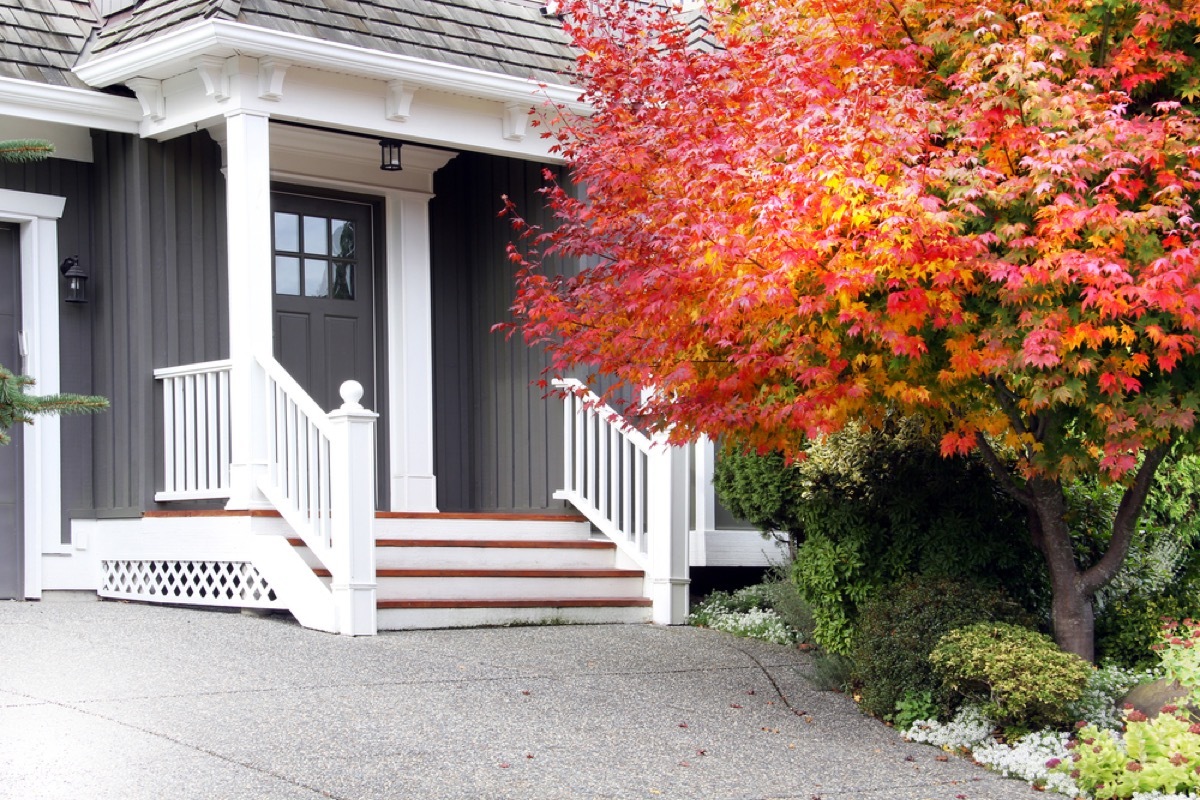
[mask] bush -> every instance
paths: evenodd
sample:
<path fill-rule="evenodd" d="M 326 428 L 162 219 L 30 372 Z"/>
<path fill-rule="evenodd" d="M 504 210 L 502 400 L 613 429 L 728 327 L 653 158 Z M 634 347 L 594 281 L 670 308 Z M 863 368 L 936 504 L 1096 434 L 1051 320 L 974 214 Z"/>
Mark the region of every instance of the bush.
<path fill-rule="evenodd" d="M 800 641 L 812 642 L 815 622 L 812 609 L 802 596 L 794 583 L 787 579 L 786 573 L 781 577 L 774 577 L 762 585 L 763 592 L 770 606 L 781 618 L 787 626 L 798 633 Z"/>
<path fill-rule="evenodd" d="M 1061 651 L 1048 636 L 1011 624 L 985 621 L 947 633 L 930 654 L 930 663 L 950 688 L 967 698 L 981 702 L 984 713 L 1002 725 L 1065 726 L 1071 721 L 1066 711 L 1068 704 L 1078 701 L 1082 695 L 1092 666 L 1078 656 Z"/>
<path fill-rule="evenodd" d="M 1024 513 L 1016 503 L 1000 493 L 983 464 L 976 459 L 942 457 L 935 437 L 930 435 L 921 419 L 889 416 L 879 430 L 851 424 L 838 433 L 810 443 L 803 459 L 788 466 L 780 455 L 724 453 L 718 461 L 717 492 L 725 505 L 765 529 L 789 530 L 797 549 L 791 577 L 813 613 L 813 642 L 831 651 L 848 655 L 854 643 L 861 606 L 882 588 L 914 574 L 958 579 L 969 583 L 998 581 L 1027 608 L 1036 608 L 1047 595 L 1042 559 L 1029 543 Z"/>
<path fill-rule="evenodd" d="M 980 587 L 944 578 L 915 578 L 886 588 L 863 606 L 859 626 L 859 634 L 852 652 L 856 681 L 863 709 L 877 716 L 890 719 L 905 697 L 928 694 L 937 716 L 945 717 L 952 709 L 953 694 L 934 673 L 928 657 L 943 635 L 976 622 L 991 621 L 1029 622 L 1028 615 L 1001 590 Z"/>

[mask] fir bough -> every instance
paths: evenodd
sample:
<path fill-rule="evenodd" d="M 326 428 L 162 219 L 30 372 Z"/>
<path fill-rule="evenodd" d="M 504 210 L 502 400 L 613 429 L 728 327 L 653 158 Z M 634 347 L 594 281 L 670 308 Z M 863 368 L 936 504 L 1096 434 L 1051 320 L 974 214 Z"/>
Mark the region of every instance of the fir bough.
<path fill-rule="evenodd" d="M 34 416 L 42 414 L 59 414 L 92 413 L 107 408 L 109 404 L 104 397 L 71 394 L 29 395 L 25 390 L 35 383 L 34 379 L 23 375 L 16 375 L 0 364 L 0 445 L 8 444 L 11 440 L 8 430 L 18 424 L 32 424 Z"/>
<path fill-rule="evenodd" d="M 0 141 L 0 161 L 12 163 L 26 163 L 42 160 L 50 156 L 55 149 L 53 144 L 42 140 L 17 139 Z"/>

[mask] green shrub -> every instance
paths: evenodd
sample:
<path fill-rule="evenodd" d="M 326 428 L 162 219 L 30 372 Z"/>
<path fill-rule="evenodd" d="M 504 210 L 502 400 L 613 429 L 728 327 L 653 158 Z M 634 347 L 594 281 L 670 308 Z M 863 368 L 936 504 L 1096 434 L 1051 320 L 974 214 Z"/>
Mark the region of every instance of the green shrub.
<path fill-rule="evenodd" d="M 895 705 L 895 710 L 890 719 L 898 730 L 905 731 L 912 727 L 913 723 L 937 718 L 941 710 L 930 691 L 916 692 L 908 691 Z"/>
<path fill-rule="evenodd" d="M 853 677 L 853 664 L 848 657 L 825 651 L 816 651 L 813 656 L 813 668 L 812 682 L 818 688 L 823 690 L 845 692 L 851 688 Z"/>
<path fill-rule="evenodd" d="M 864 605 L 859 622 L 859 632 L 852 653 L 856 683 L 864 710 L 879 717 L 891 718 L 902 698 L 928 693 L 938 716 L 945 717 L 952 709 L 953 694 L 934 673 L 928 657 L 941 638 L 952 630 L 982 621 L 1030 622 L 1027 614 L 1000 589 L 983 587 L 945 578 L 914 578 L 886 588 Z"/>
<path fill-rule="evenodd" d="M 946 634 L 930 654 L 930 660 L 935 672 L 954 690 L 964 697 L 981 703 L 984 713 L 1002 725 L 1063 726 L 1071 722 L 1065 710 L 1068 704 L 1079 700 L 1087 683 L 1092 666 L 1077 656 L 1060 650 L 1049 637 L 1022 627 L 1006 623 L 986 622 L 968 626 Z"/>
<path fill-rule="evenodd" d="M 1035 609 L 1047 595 L 1042 559 L 1029 543 L 1024 513 L 1015 502 L 1000 493 L 982 463 L 974 459 L 942 457 L 936 440 L 920 419 L 889 416 L 879 430 L 854 425 L 808 445 L 804 459 L 787 466 L 780 455 L 724 453 L 718 461 L 717 492 L 726 506 L 764 528 L 790 530 L 796 550 L 792 578 L 813 614 L 813 642 L 833 652 L 849 655 L 855 638 L 860 607 L 882 588 L 914 574 L 960 579 L 965 582 L 998 581 L 1024 606 Z"/>
<path fill-rule="evenodd" d="M 810 606 L 801 595 L 797 587 L 787 576 L 786 572 L 780 577 L 773 577 L 762 585 L 763 591 L 771 607 L 782 619 L 787 626 L 798 633 L 800 641 L 812 642 L 815 624 L 813 612 Z"/>

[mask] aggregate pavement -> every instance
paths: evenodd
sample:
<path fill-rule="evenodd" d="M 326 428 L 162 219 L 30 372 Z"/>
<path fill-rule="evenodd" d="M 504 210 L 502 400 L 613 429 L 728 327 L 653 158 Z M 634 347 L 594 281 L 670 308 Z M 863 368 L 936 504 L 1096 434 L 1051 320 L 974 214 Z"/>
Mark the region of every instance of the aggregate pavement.
<path fill-rule="evenodd" d="M 799 651 L 700 629 L 634 625 L 543 626 L 396 632 L 354 639 L 305 630 L 286 617 L 110 602 L 49 601 L 0 603 L 0 798 L 7 800 L 386 800 L 612 800 L 698 798 L 721 800 L 1024 800 L 1045 795 L 929 746 L 905 742 L 895 731 L 860 713 L 849 698 L 813 686 L 810 657 Z"/>

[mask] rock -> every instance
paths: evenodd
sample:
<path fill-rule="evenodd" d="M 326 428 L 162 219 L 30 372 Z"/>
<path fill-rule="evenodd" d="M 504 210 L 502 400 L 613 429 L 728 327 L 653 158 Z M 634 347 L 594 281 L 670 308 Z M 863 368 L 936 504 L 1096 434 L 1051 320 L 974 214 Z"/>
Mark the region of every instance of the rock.
<path fill-rule="evenodd" d="M 1138 710 L 1152 718 L 1158 715 L 1164 705 L 1178 705 L 1178 701 L 1189 693 L 1184 687 L 1177 682 L 1162 678 L 1152 682 L 1133 687 L 1117 705 L 1119 710 L 1126 705 L 1131 705 Z M 1196 709 L 1191 709 L 1194 717 Z"/>

